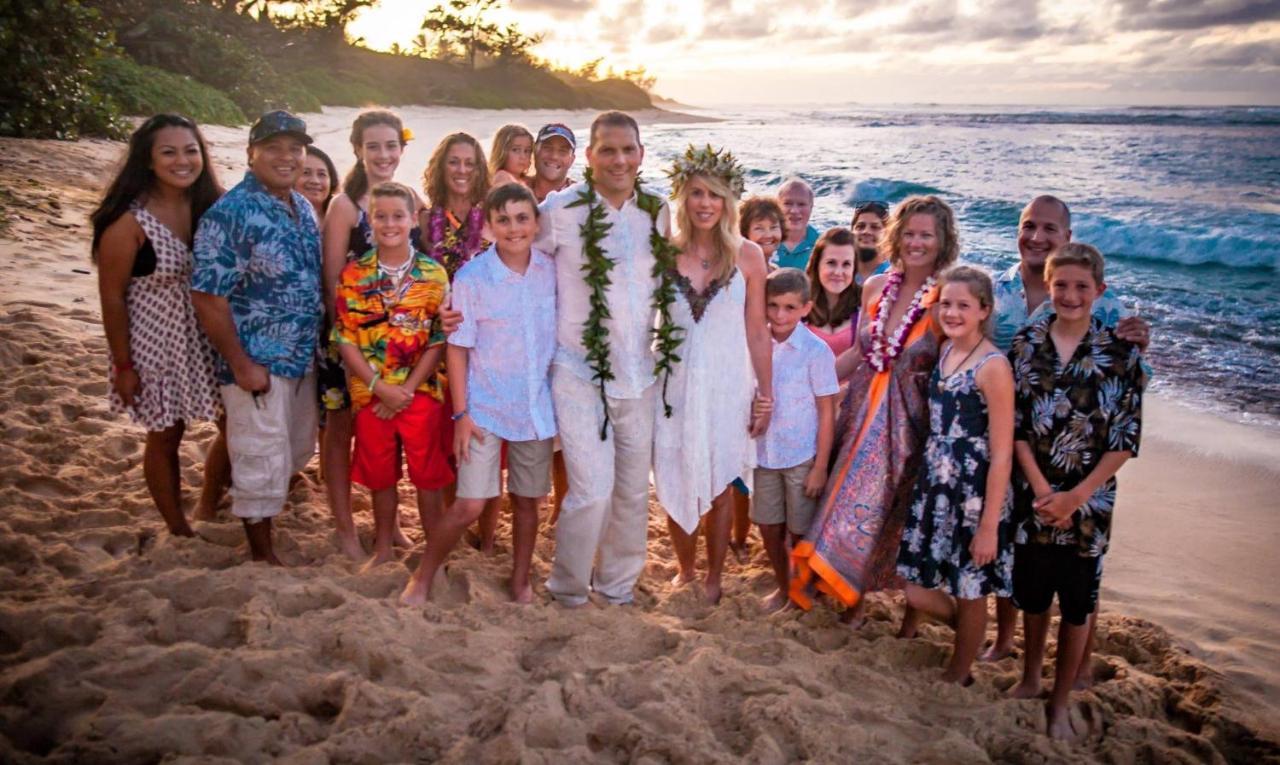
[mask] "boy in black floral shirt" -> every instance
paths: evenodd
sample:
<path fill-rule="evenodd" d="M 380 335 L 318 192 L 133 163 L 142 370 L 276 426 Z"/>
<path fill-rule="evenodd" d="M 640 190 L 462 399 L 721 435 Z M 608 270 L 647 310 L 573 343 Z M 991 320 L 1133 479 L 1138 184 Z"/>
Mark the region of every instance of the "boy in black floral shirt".
<path fill-rule="evenodd" d="M 1068 243 L 1048 258 L 1045 269 L 1054 311 L 1018 332 L 1009 353 L 1016 380 L 1015 454 L 1022 474 L 1014 481 L 1014 517 L 1017 525 L 1013 579 L 1013 602 L 1026 613 L 1025 663 L 1022 681 L 1011 693 L 1018 698 L 1038 696 L 1053 596 L 1057 594 L 1061 614 L 1054 688 L 1048 708 L 1048 734 L 1055 738 L 1074 738 L 1066 704 L 1089 639 L 1089 620 L 1096 607 L 1103 557 L 1108 547 L 1118 468 L 1138 452 L 1141 424 L 1141 396 L 1147 381 L 1137 346 L 1120 339 L 1091 314 L 1094 301 L 1104 290 L 1102 254 L 1088 244 Z"/>

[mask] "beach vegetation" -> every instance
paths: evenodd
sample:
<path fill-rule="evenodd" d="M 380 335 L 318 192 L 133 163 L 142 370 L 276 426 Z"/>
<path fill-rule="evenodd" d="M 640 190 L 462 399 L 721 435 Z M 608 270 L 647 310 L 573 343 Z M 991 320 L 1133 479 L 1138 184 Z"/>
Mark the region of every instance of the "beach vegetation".
<path fill-rule="evenodd" d="M 43 0 L 27 3 L 0 0 L 6 23 L 0 27 L 0 44 L 12 71 L 0 88 L 0 134 L 68 138 L 83 135 L 123 136 L 126 123 L 120 115 L 185 114 L 202 123 L 241 124 L 268 110 L 317 111 L 324 105 L 347 106 L 438 104 L 483 108 L 643 109 L 652 107 L 644 69 L 616 73 L 601 61 L 577 70 L 557 69 L 532 55 L 542 37 L 496 21 L 493 12 L 504 0 L 447 0 L 427 12 L 420 35 L 412 44 L 390 53 L 372 51 L 346 36 L 347 23 L 374 0 Z"/>
<path fill-rule="evenodd" d="M 101 135 L 123 138 L 125 127 L 117 104 L 95 85 L 94 71 L 103 58 L 112 55 L 113 48 L 110 28 L 98 11 L 76 0 L 44 0 L 37 2 L 3 1 L 0 14 L 0 54 L 8 70 L 0 83 L 0 134 L 23 137 L 73 139 L 81 135 Z"/>

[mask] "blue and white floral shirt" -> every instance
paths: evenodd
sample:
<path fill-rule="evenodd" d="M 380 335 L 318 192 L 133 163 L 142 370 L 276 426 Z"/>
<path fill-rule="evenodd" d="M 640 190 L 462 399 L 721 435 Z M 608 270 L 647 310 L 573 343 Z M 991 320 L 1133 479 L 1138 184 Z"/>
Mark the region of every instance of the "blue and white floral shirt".
<path fill-rule="evenodd" d="M 550 369 L 556 350 L 556 264 L 548 255 L 534 248 L 525 274 L 517 274 L 505 265 L 492 245 L 460 268 L 453 281 L 453 307 L 462 312 L 463 321 L 447 341 L 451 345 L 469 349 L 467 369 L 467 409 L 477 427 L 507 441 L 531 441 L 552 438 L 557 431 L 550 387 Z"/>
<path fill-rule="evenodd" d="M 1020 263 L 1016 263 L 994 279 L 994 297 L 995 301 L 993 342 L 1003 351 L 1008 352 L 1015 335 L 1019 330 L 1053 312 L 1051 303 L 1048 299 L 1029 314 Z M 1113 327 L 1130 313 L 1109 287 L 1094 303 L 1092 313 L 1107 327 Z"/>
<path fill-rule="evenodd" d="M 246 354 L 256 363 L 265 366 L 272 375 L 293 379 L 302 378 L 312 367 L 323 310 L 321 290 L 321 242 L 319 228 L 309 203 L 298 191 L 291 192 L 292 207 L 269 192 L 250 171 L 242 181 L 219 199 L 202 217 L 195 237 L 192 290 L 227 298 L 239 339 Z M 228 364 L 220 356 L 216 372 L 221 385 L 235 382 Z"/>

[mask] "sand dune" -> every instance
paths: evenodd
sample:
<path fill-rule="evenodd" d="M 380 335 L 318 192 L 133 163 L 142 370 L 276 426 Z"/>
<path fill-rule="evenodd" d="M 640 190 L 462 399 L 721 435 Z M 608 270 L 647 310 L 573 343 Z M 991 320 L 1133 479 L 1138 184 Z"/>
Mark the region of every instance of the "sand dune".
<path fill-rule="evenodd" d="M 538 604 L 520 608 L 506 602 L 507 547 L 490 559 L 468 548 L 453 555 L 439 601 L 419 611 L 392 604 L 417 556 L 365 576 L 335 552 L 314 463 L 294 485 L 276 537 L 288 570 L 247 563 L 241 528 L 230 516 L 197 527 L 200 539 L 171 539 L 151 506 L 142 480 L 140 431 L 106 412 L 106 348 L 88 268 L 85 217 L 121 147 L 107 142 L 54 143 L 0 139 L 0 185 L 7 230 L 0 234 L 0 359 L 8 373 L 0 399 L 0 762 L 614 762 L 655 763 L 760 762 L 1280 762 L 1280 746 L 1265 737 L 1230 679 L 1154 623 L 1113 612 L 1102 616 L 1094 689 L 1077 695 L 1076 725 L 1091 732 L 1077 748 L 1046 739 L 1041 702 L 1004 700 L 1020 669 L 1014 659 L 976 667 L 976 685 L 965 690 L 937 681 L 950 647 L 950 630 L 929 624 L 914 641 L 892 637 L 901 602 L 874 595 L 869 624 L 857 635 L 841 628 L 830 609 L 765 616 L 756 601 L 770 589 L 768 568 L 757 543 L 749 566 L 730 566 L 725 602 L 709 609 L 691 589 L 673 590 L 674 560 L 655 507 L 651 517 L 650 556 L 636 606 L 567 611 L 550 604 L 542 586 L 554 545 L 545 525 L 535 555 Z M 193 486 L 213 429 L 200 425 L 183 446 L 184 478 Z M 1150 444 L 1139 463 L 1178 469 L 1158 440 Z M 1158 578 L 1161 563 L 1134 556 L 1126 562 L 1140 577 Z M 358 523 L 365 540 L 372 534 L 366 495 L 357 494 Z M 227 180 L 240 149 L 234 144 L 218 148 Z M 421 539 L 408 501 L 401 511 L 411 537 Z M 1133 535 L 1137 517 L 1119 533 L 1118 549 Z M 1166 471 L 1159 481 L 1197 491 Z M 1273 630 L 1275 613 L 1252 613 Z M 1149 490 L 1128 482 L 1135 502 Z"/>

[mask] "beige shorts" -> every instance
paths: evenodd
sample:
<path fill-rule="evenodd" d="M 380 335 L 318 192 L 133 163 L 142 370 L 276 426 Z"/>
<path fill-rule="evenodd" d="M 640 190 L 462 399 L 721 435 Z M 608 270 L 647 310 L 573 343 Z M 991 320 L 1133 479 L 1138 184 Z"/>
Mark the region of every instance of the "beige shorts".
<path fill-rule="evenodd" d="M 750 506 L 750 519 L 757 524 L 772 525 L 785 523 L 792 534 L 803 535 L 808 532 L 816 509 L 817 500 L 804 495 L 804 482 L 815 461 L 811 458 L 804 463 L 786 469 L 756 468 Z"/>
<path fill-rule="evenodd" d="M 549 494 L 551 484 L 550 467 L 553 451 L 553 440 L 506 442 L 490 433 L 485 433 L 483 443 L 473 437 L 470 446 L 470 459 L 466 462 L 459 461 L 457 472 L 456 497 L 471 499 L 487 499 L 501 495 L 500 473 L 502 445 L 508 443 L 507 466 L 507 491 L 514 496 L 540 498 Z"/>
<path fill-rule="evenodd" d="M 316 384 L 314 372 L 300 379 L 290 379 L 270 375 L 270 389 L 256 397 L 235 385 L 222 385 L 220 390 L 227 416 L 227 442 L 232 474 L 232 513 L 237 517 L 252 521 L 275 516 L 281 512 L 287 496 L 291 475 L 304 468 L 314 454 L 318 414 L 315 396 Z"/>

